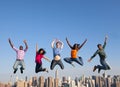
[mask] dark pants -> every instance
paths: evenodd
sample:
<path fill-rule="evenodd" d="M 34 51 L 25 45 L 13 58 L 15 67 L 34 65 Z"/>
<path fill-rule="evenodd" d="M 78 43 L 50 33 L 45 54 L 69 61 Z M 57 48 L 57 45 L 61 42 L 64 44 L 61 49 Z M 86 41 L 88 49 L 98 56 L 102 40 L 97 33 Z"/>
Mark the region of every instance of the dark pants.
<path fill-rule="evenodd" d="M 77 58 L 64 58 L 64 61 L 70 64 L 72 64 L 73 61 L 77 63 L 82 66 L 83 66 L 83 61 L 81 57 Z"/>
<path fill-rule="evenodd" d="M 42 68 L 42 62 L 41 64 L 37 63 L 36 62 L 35 72 L 37 73 L 41 71 L 45 71 L 46 69 L 47 68 Z"/>
<path fill-rule="evenodd" d="M 101 65 L 97 65 L 96 69 L 97 67 L 100 73 L 101 68 L 103 70 L 110 70 L 110 66 L 107 64 L 105 60 L 101 59 L 100 60 Z"/>
<path fill-rule="evenodd" d="M 64 69 L 64 66 L 61 60 L 55 60 L 53 59 L 51 63 L 50 69 L 53 70 L 56 65 L 58 65 L 62 68 L 60 69 Z"/>

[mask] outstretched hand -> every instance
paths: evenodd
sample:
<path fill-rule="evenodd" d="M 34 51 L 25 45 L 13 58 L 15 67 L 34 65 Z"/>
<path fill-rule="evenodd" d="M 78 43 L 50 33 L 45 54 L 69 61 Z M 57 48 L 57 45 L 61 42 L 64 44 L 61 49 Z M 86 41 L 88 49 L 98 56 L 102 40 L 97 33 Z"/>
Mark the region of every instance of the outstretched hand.
<path fill-rule="evenodd" d="M 11 41 L 9 37 L 8 39 L 9 43 Z"/>
<path fill-rule="evenodd" d="M 91 58 L 87 60 L 89 61 L 87 62 L 91 62 Z"/>
<path fill-rule="evenodd" d="M 105 43 L 107 41 L 108 37 L 106 34 L 105 39 Z"/>
<path fill-rule="evenodd" d="M 25 40 L 22 42 L 27 43 L 27 41 Z"/>

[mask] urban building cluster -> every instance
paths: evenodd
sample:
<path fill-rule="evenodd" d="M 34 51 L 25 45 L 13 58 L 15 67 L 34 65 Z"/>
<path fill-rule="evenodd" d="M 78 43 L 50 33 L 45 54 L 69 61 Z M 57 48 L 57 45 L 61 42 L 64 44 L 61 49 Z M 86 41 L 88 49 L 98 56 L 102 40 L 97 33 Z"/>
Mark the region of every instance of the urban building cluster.
<path fill-rule="evenodd" d="M 44 78 L 44 76 L 37 77 L 33 77 L 28 80 L 26 76 L 24 80 L 19 80 L 19 78 L 16 78 L 16 80 L 13 85 L 11 82 L 6 83 L 8 84 L 2 83 L 0 81 L 0 87 L 120 87 L 120 75 L 113 75 L 115 76 L 106 75 L 104 72 L 103 76 L 94 76 L 86 77 L 83 75 L 80 77 L 76 77 L 73 81 L 73 79 L 70 78 L 72 77 L 67 77 L 63 76 L 60 80 L 60 78 L 58 78 L 58 72 L 56 71 L 54 79 L 53 77 L 50 77 Z"/>

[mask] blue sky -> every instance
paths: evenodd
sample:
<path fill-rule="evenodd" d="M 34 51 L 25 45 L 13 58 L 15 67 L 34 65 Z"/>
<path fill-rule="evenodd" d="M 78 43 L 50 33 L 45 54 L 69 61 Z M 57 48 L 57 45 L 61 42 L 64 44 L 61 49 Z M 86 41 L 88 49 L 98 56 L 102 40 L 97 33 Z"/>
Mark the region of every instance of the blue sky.
<path fill-rule="evenodd" d="M 53 76 L 54 78 L 54 73 L 57 68 L 59 71 L 59 77 L 65 76 L 64 75 L 73 77 L 80 76 L 84 74 L 88 76 L 93 75 L 99 75 L 97 72 L 93 73 L 92 70 L 93 66 L 99 64 L 99 58 L 97 55 L 91 63 L 87 62 L 88 58 L 92 56 L 93 53 L 97 50 L 97 46 L 95 46 L 99 43 L 103 43 L 105 35 L 107 34 L 109 38 L 108 39 L 108 43 L 105 50 L 107 54 L 107 60 L 112 68 L 109 72 L 108 70 L 107 73 L 112 75 L 120 73 L 120 69 L 118 68 L 120 64 L 119 61 L 120 61 L 119 56 L 120 49 L 119 43 L 120 45 L 120 38 L 119 40 L 120 34 L 120 1 L 118 0 L 64 0 L 10 0 L 1 0 L 0 3 L 0 49 L 1 49 L 0 53 L 1 57 L 0 66 L 0 81 L 9 81 L 11 74 L 13 79 L 17 76 L 23 78 L 26 76 L 30 77 L 33 76 Z M 70 55 L 70 49 L 67 44 L 65 40 L 66 36 L 72 44 L 76 43 L 80 43 L 81 44 L 87 37 L 88 41 L 87 42 L 79 52 L 79 55 L 83 57 L 84 65 L 85 66 L 79 66 L 78 64 L 74 63 L 76 67 L 75 68 L 63 61 L 65 68 L 64 70 L 61 70 L 59 66 L 56 66 L 53 71 L 50 70 L 48 74 L 46 73 L 41 73 L 35 74 L 34 70 L 35 68 L 35 64 L 34 60 L 35 56 L 35 44 L 38 43 L 39 47 L 40 48 L 44 48 L 47 52 L 46 56 L 50 58 L 52 61 L 53 57 L 52 50 L 50 44 L 51 46 L 51 41 L 56 38 L 57 38 L 64 42 L 64 46 L 63 50 L 61 54 L 62 58 L 71 56 Z M 13 75 L 13 69 L 12 67 L 14 63 L 16 58 L 16 54 L 15 53 L 11 48 L 8 42 L 8 38 L 11 38 L 12 41 L 17 48 L 20 44 L 24 46 L 23 40 L 26 39 L 28 43 L 29 48 L 25 56 L 25 60 L 26 68 L 23 75 L 22 76 L 18 70 L 17 75 Z M 49 70 L 50 63 L 46 61 L 43 60 L 43 67 L 47 67 Z M 104 72 L 102 71 L 100 75 Z"/>

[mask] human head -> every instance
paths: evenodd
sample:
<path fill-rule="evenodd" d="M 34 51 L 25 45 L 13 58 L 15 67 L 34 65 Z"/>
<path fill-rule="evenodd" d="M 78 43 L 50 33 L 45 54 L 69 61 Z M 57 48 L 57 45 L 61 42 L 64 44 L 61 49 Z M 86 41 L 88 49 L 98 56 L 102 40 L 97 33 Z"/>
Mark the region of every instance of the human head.
<path fill-rule="evenodd" d="M 43 55 L 47 52 L 42 48 L 41 47 L 38 51 L 39 54 L 43 54 Z"/>
<path fill-rule="evenodd" d="M 73 49 L 78 49 L 80 45 L 80 44 L 75 43 L 73 46 Z"/>
<path fill-rule="evenodd" d="M 23 50 L 23 46 L 19 46 L 19 50 Z"/>
<path fill-rule="evenodd" d="M 102 44 L 99 44 L 97 45 L 98 49 L 102 49 L 102 47 L 103 49 Z"/>
<path fill-rule="evenodd" d="M 62 44 L 60 41 L 57 41 L 56 44 L 56 48 L 61 48 Z"/>

